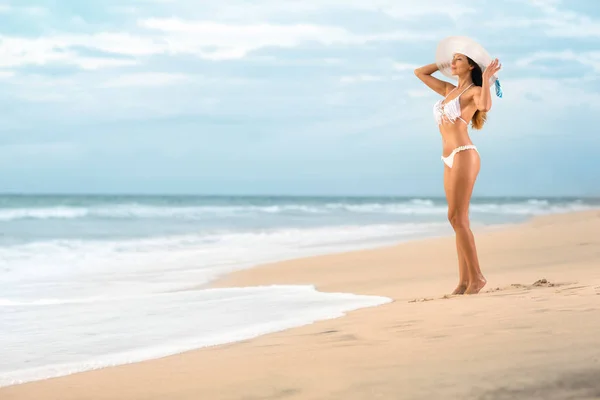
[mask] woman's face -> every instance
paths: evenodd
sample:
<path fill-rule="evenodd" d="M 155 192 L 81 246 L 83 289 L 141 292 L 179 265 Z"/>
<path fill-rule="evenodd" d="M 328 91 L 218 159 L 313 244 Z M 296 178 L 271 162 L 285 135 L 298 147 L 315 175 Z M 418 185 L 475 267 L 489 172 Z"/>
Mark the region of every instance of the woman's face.
<path fill-rule="evenodd" d="M 462 54 L 459 53 L 455 54 L 451 63 L 451 67 L 452 75 L 460 76 L 470 72 L 470 70 L 474 68 L 469 64 L 467 57 Z"/>

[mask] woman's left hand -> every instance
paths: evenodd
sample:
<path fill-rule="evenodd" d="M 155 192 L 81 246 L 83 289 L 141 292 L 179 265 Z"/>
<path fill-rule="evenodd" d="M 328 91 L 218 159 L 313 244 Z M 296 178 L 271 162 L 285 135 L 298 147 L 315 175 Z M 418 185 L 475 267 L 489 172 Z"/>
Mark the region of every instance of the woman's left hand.
<path fill-rule="evenodd" d="M 501 64 L 500 64 L 498 59 L 496 58 L 490 63 L 483 73 L 483 77 L 482 75 L 484 81 L 489 82 L 492 76 L 501 69 Z"/>

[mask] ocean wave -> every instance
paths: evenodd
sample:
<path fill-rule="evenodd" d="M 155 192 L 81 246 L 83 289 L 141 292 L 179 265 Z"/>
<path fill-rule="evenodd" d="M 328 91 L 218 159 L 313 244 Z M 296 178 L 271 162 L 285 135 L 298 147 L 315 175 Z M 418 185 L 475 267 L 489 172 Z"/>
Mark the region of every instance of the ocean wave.
<path fill-rule="evenodd" d="M 36 220 L 55 219 L 79 219 L 83 218 L 102 219 L 161 219 L 165 218 L 199 220 L 206 218 L 257 216 L 255 215 L 290 215 L 294 216 L 327 215 L 344 213 L 352 214 L 427 215 L 440 215 L 446 213 L 447 207 L 444 201 L 425 199 L 413 199 L 399 202 L 332 202 L 309 204 L 236 205 L 153 205 L 137 203 L 126 203 L 110 205 L 29 207 L 25 208 L 0 208 L 0 222 L 30 219 Z M 554 202 L 543 199 L 529 199 L 509 202 L 472 202 L 471 212 L 486 214 L 535 215 L 592 209 L 600 207 L 600 203 L 587 203 L 581 200 Z"/>
<path fill-rule="evenodd" d="M 82 218 L 88 216 L 88 208 L 72 207 L 45 207 L 43 208 L 12 208 L 0 209 L 0 221 L 9 221 L 23 219 L 67 219 Z"/>
<path fill-rule="evenodd" d="M 223 274 L 250 267 L 257 264 L 299 257 L 395 243 L 414 238 L 449 234 L 448 224 L 436 223 L 402 223 L 404 224 L 338 226 L 314 228 L 278 228 L 243 232 L 225 231 L 114 240 L 54 239 L 0 247 L 0 262 L 3 266 L 0 275 L 0 292 L 4 301 L 43 301 L 39 304 L 50 304 L 54 298 L 71 298 L 92 297 L 96 295 L 136 295 L 167 290 L 177 290 L 192 284 L 203 284 Z M 30 286 L 21 286 L 21 282 L 29 282 Z"/>

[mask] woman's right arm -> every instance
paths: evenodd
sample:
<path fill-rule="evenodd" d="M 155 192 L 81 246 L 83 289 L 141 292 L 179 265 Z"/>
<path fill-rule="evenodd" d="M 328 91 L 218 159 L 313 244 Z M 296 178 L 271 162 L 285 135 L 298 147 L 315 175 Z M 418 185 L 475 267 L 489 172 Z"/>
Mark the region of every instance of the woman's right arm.
<path fill-rule="evenodd" d="M 448 90 L 454 87 L 449 83 L 441 80 L 432 76 L 432 74 L 438 71 L 438 67 L 436 63 L 432 63 L 421 67 L 414 70 L 415 75 L 429 87 L 436 92 L 443 96 L 446 96 Z"/>

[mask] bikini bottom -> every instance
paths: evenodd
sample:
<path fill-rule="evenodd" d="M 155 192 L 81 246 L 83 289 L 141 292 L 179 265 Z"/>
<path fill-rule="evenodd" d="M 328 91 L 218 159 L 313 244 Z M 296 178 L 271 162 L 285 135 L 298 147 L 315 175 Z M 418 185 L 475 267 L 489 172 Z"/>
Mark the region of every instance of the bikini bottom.
<path fill-rule="evenodd" d="M 447 157 L 441 156 L 441 160 L 450 168 L 452 168 L 454 159 L 454 156 L 459 152 L 465 150 L 473 149 L 473 150 L 477 151 L 477 149 L 475 145 L 465 145 L 455 148 Z"/>

